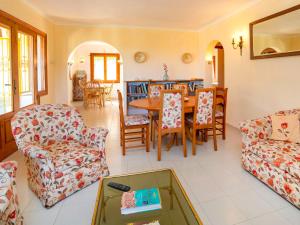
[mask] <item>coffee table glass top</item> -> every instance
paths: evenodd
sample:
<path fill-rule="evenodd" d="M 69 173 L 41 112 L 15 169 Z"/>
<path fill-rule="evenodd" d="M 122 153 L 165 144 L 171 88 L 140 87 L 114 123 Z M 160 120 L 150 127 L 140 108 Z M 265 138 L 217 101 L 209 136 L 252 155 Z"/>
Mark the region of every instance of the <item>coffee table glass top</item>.
<path fill-rule="evenodd" d="M 155 221 L 159 221 L 160 225 L 203 225 L 192 205 L 180 183 L 174 171 L 170 169 L 160 170 L 136 174 L 117 176 L 104 178 L 100 183 L 93 218 L 92 225 L 125 225 L 146 224 Z M 108 187 L 107 184 L 111 181 L 127 185 L 131 187 L 131 190 L 135 190 L 155 187 L 159 188 L 160 195 L 161 199 L 162 209 L 157 210 L 126 215 L 121 215 L 121 202 L 122 192 Z"/>

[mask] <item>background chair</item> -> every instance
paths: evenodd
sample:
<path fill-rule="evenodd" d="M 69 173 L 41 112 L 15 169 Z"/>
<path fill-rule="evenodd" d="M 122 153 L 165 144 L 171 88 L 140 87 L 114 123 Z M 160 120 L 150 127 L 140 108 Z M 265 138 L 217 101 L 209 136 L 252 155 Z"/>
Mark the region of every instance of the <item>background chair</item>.
<path fill-rule="evenodd" d="M 158 131 L 158 152 L 157 158 L 159 162 L 161 159 L 161 150 L 162 136 L 169 134 L 175 134 L 180 133 L 182 134 L 183 152 L 184 157 L 187 157 L 186 142 L 185 134 L 184 113 L 184 107 L 183 90 L 165 90 L 161 92 L 161 108 L 159 112 L 159 120 L 155 123 L 155 127 Z M 155 143 L 155 135 L 153 140 Z"/>
<path fill-rule="evenodd" d="M 197 89 L 196 92 L 196 97 L 195 108 L 193 116 L 190 116 L 186 118 L 186 125 L 188 129 L 192 129 L 192 154 L 195 155 L 196 153 L 196 138 L 197 130 L 212 129 L 213 133 L 213 140 L 214 148 L 215 152 L 217 150 L 216 129 L 215 119 L 216 103 L 216 92 L 215 88 L 206 88 L 204 89 Z"/>
<path fill-rule="evenodd" d="M 113 86 L 113 82 L 109 87 L 105 87 L 104 93 L 105 95 L 105 99 L 106 101 L 110 101 L 112 105 L 112 96 Z"/>
<path fill-rule="evenodd" d="M 217 135 L 222 135 L 222 139 L 225 140 L 226 138 L 226 116 L 227 100 L 227 96 L 228 88 L 216 87 L 216 95 L 217 103 L 218 103 L 216 107 L 216 117 L 215 115 L 216 121 L 216 125 Z"/>
<path fill-rule="evenodd" d="M 131 148 L 135 148 L 146 147 L 146 152 L 149 152 L 149 120 L 147 116 L 145 115 L 140 114 L 136 115 L 124 115 L 123 106 L 123 101 L 121 92 L 118 90 L 119 111 L 120 115 L 120 144 L 122 147 L 122 154 L 125 155 L 126 153 L 126 147 L 127 149 Z M 136 145 L 126 146 L 126 143 L 131 142 L 138 142 L 136 141 L 141 141 L 142 145 Z"/>
<path fill-rule="evenodd" d="M 28 173 L 28 182 L 31 189 L 39 198 L 45 207 L 50 207 L 64 198 L 96 181 L 100 178 L 109 174 L 109 171 L 106 163 L 105 148 L 105 140 L 109 130 L 101 128 L 87 128 L 84 123 L 79 113 L 75 108 L 65 105 L 60 104 L 56 105 L 46 104 L 48 105 L 39 105 L 32 108 L 22 110 L 15 114 L 11 123 L 14 137 L 16 141 L 18 148 L 25 156 Z"/>
<path fill-rule="evenodd" d="M 23 217 L 21 216 L 16 189 L 16 182 L 15 182 L 17 167 L 17 163 L 14 161 L 6 161 L 8 162 L 4 162 L 0 163 L 0 224 L 7 225 L 19 225 L 23 224 Z"/>
<path fill-rule="evenodd" d="M 149 84 L 148 87 L 148 96 L 149 98 L 160 97 L 161 93 L 161 91 L 165 89 L 165 88 L 164 84 Z M 149 111 L 148 114 L 150 121 L 150 134 L 151 140 L 152 142 L 154 138 L 153 136 L 155 135 L 154 124 L 155 120 L 159 120 L 158 119 L 159 116 L 157 112 Z M 155 143 L 153 142 L 153 148 L 155 148 Z"/>
<path fill-rule="evenodd" d="M 183 95 L 186 96 L 188 96 L 188 84 L 186 83 L 179 83 L 177 84 L 173 84 L 172 88 L 175 90 L 181 90 L 183 91 Z"/>

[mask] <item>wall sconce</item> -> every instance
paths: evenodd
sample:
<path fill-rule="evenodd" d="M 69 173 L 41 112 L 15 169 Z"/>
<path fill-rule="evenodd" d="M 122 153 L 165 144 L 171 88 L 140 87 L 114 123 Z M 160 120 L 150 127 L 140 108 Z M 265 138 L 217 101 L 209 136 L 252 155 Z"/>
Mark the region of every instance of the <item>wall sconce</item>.
<path fill-rule="evenodd" d="M 242 50 L 244 41 L 243 43 L 243 37 L 241 36 L 239 37 L 240 39 L 238 43 L 235 43 L 235 39 L 233 37 L 232 42 L 233 49 L 235 49 L 239 48 L 240 50 L 240 54 L 242 57 Z"/>
<path fill-rule="evenodd" d="M 205 58 L 205 59 L 209 65 L 210 64 L 212 63 L 212 55 L 211 54 L 207 54 Z"/>
<path fill-rule="evenodd" d="M 85 64 L 85 58 L 84 57 L 80 57 L 79 63 L 83 64 L 84 62 Z"/>

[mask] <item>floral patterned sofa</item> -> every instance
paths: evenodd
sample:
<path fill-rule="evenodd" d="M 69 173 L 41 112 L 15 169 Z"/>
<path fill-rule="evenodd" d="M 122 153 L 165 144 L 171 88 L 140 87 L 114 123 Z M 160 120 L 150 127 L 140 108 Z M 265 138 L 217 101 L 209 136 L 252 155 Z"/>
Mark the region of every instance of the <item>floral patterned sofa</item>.
<path fill-rule="evenodd" d="M 22 215 L 21 217 L 19 206 L 18 199 L 16 191 L 16 184 L 15 180 L 17 167 L 17 163 L 13 161 L 6 161 L 8 162 L 4 162 L 0 163 L 0 224 L 11 225 L 21 225 L 23 220 Z"/>
<path fill-rule="evenodd" d="M 242 164 L 244 168 L 279 194 L 300 209 L 300 144 L 283 141 L 275 141 L 270 139 L 272 131 L 272 123 L 270 115 L 260 119 L 241 122 L 240 127 L 242 134 L 242 140 L 243 144 L 242 149 Z M 300 109 L 294 109 L 296 110 L 282 111 L 275 114 L 283 114 L 300 113 Z"/>
<path fill-rule="evenodd" d="M 16 113 L 11 123 L 14 137 L 16 141 L 18 148 L 25 155 L 28 174 L 28 182 L 31 189 L 39 198 L 45 207 L 50 207 L 64 198 L 96 181 L 100 178 L 109 174 L 109 171 L 106 163 L 105 148 L 105 140 L 109 130 L 101 128 L 87 128 L 84 123 L 79 113 L 75 108 L 63 104 L 54 105 L 48 104 L 36 106 L 31 109 L 26 109 Z"/>

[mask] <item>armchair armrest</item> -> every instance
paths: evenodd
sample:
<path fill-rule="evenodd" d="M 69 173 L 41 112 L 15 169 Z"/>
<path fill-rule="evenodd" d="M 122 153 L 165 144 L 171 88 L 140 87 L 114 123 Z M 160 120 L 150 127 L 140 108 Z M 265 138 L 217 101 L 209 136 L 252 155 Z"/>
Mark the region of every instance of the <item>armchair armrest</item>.
<path fill-rule="evenodd" d="M 83 143 L 84 142 L 87 146 L 96 146 L 101 149 L 105 149 L 105 143 L 108 132 L 109 132 L 108 129 L 104 128 L 86 128 L 81 131 Z"/>
<path fill-rule="evenodd" d="M 240 129 L 242 134 L 243 150 L 256 143 L 260 140 L 264 140 L 269 138 L 272 132 L 272 127 L 271 118 L 268 116 L 263 118 L 254 120 L 248 120 L 240 123 Z"/>

